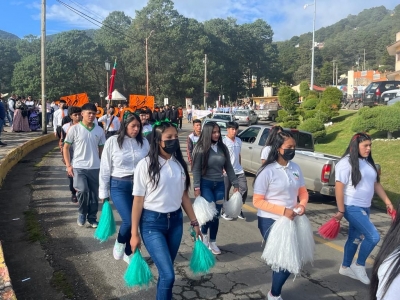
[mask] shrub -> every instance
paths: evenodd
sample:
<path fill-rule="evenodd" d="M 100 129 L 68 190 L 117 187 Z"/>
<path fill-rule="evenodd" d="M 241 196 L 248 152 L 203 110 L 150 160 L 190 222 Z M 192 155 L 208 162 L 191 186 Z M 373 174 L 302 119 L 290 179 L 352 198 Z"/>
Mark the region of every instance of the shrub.
<path fill-rule="evenodd" d="M 319 93 L 314 90 L 310 90 L 307 97 L 305 98 L 308 99 L 315 98 L 319 98 Z"/>
<path fill-rule="evenodd" d="M 302 104 L 302 107 L 307 110 L 311 110 L 315 109 L 319 101 L 317 98 L 308 98 L 310 99 L 306 99 Z"/>
<path fill-rule="evenodd" d="M 314 118 L 317 112 L 316 110 L 306 110 L 303 114 L 303 119 L 306 120 L 312 118 Z"/>
<path fill-rule="evenodd" d="M 289 86 L 285 86 L 281 87 L 278 94 L 279 102 L 283 109 L 289 112 L 290 113 L 294 113 L 296 109 L 296 105 L 298 101 L 299 97 L 299 94 Z"/>
<path fill-rule="evenodd" d="M 324 125 L 322 121 L 318 119 L 314 118 L 311 118 L 306 120 L 301 124 L 299 125 L 299 129 L 306 131 L 311 132 L 315 141 L 326 136 L 326 130 Z"/>
<path fill-rule="evenodd" d="M 302 81 L 300 84 L 300 97 L 305 97 L 303 98 L 307 97 L 310 91 L 308 82 L 306 81 Z"/>

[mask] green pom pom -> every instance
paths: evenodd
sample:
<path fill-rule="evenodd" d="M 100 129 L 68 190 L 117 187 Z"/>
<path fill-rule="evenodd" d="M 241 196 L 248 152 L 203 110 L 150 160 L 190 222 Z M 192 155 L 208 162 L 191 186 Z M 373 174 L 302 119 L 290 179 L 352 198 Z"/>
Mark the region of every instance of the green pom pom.
<path fill-rule="evenodd" d="M 113 214 L 112 208 L 108 200 L 105 200 L 103 206 L 98 226 L 94 234 L 94 237 L 102 242 L 103 242 L 107 241 L 109 237 L 116 233 L 116 226 Z"/>
<path fill-rule="evenodd" d="M 195 243 L 192 255 L 190 262 L 190 268 L 194 274 L 205 274 L 209 273 L 210 269 L 215 266 L 215 258 L 211 251 L 204 244 L 200 239 L 197 239 Z"/>
<path fill-rule="evenodd" d="M 153 280 L 153 276 L 149 267 L 147 263 L 143 258 L 139 250 L 137 248 L 124 275 L 124 279 L 127 286 L 130 287 L 148 288 L 150 284 Z"/>

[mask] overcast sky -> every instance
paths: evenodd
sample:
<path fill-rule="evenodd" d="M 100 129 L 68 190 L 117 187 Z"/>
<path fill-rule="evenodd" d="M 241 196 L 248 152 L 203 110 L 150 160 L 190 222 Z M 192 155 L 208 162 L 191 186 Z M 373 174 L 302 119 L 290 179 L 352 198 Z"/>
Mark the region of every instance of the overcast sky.
<path fill-rule="evenodd" d="M 181 15 L 203 21 L 215 18 L 223 18 L 232 17 L 237 19 L 239 24 L 253 21 L 259 18 L 263 19 L 270 24 L 274 32 L 274 41 L 289 39 L 293 36 L 312 31 L 312 21 L 314 9 L 312 5 L 305 9 L 303 8 L 305 4 L 312 4 L 313 0 L 274 0 L 174 0 L 175 7 Z M 2 20 L 0 24 L 0 29 L 15 34 L 20 37 L 30 34 L 40 35 L 40 21 L 41 1 L 17 0 L 0 0 L 0 4 L 2 15 Z M 317 0 L 316 13 L 316 29 L 333 24 L 341 19 L 345 18 L 350 14 L 355 15 L 364 10 L 381 4 L 388 9 L 392 9 L 399 4 L 399 0 L 382 0 L 378 1 L 370 0 Z M 135 17 L 135 10 L 139 10 L 145 6 L 148 1 L 142 0 L 62 0 L 63 2 L 100 20 L 104 19 L 111 11 L 123 11 L 131 17 Z M 56 0 L 47 0 L 47 33 L 51 34 L 73 29 L 98 28 L 63 6 Z"/>

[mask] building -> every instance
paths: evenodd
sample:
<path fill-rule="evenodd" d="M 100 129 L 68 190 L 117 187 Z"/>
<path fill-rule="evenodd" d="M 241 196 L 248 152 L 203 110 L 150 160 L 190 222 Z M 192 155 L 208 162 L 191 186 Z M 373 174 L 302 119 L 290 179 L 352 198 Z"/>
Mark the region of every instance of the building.
<path fill-rule="evenodd" d="M 387 50 L 390 56 L 395 56 L 395 71 L 387 74 L 388 81 L 389 80 L 400 80 L 400 33 L 399 31 L 396 35 L 396 42 L 393 44 L 387 47 Z"/>

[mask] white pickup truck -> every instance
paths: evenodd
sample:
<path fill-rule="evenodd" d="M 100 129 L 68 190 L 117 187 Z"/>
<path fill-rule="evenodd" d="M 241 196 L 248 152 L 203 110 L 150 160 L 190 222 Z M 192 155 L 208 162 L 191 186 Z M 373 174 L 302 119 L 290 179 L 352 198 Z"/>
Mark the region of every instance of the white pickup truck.
<path fill-rule="evenodd" d="M 328 196 L 335 196 L 335 177 L 334 173 L 336 164 L 341 157 L 315 152 L 314 147 L 313 138 L 311 133 L 294 129 L 283 129 L 292 133 L 296 141 L 296 153 L 293 161 L 299 165 L 302 171 L 305 181 L 306 188 L 310 191 Z M 271 126 L 261 125 L 253 125 L 239 133 L 238 137 L 242 140 L 241 163 L 245 171 L 251 173 L 255 174 L 261 165 L 261 152 L 264 147 Z"/>
<path fill-rule="evenodd" d="M 279 105 L 277 102 L 272 102 L 274 103 L 267 103 L 262 106 L 263 108 L 264 109 L 255 110 L 255 114 L 256 113 L 259 120 L 262 121 L 268 120 L 275 121 L 275 120 L 278 115 Z"/>

